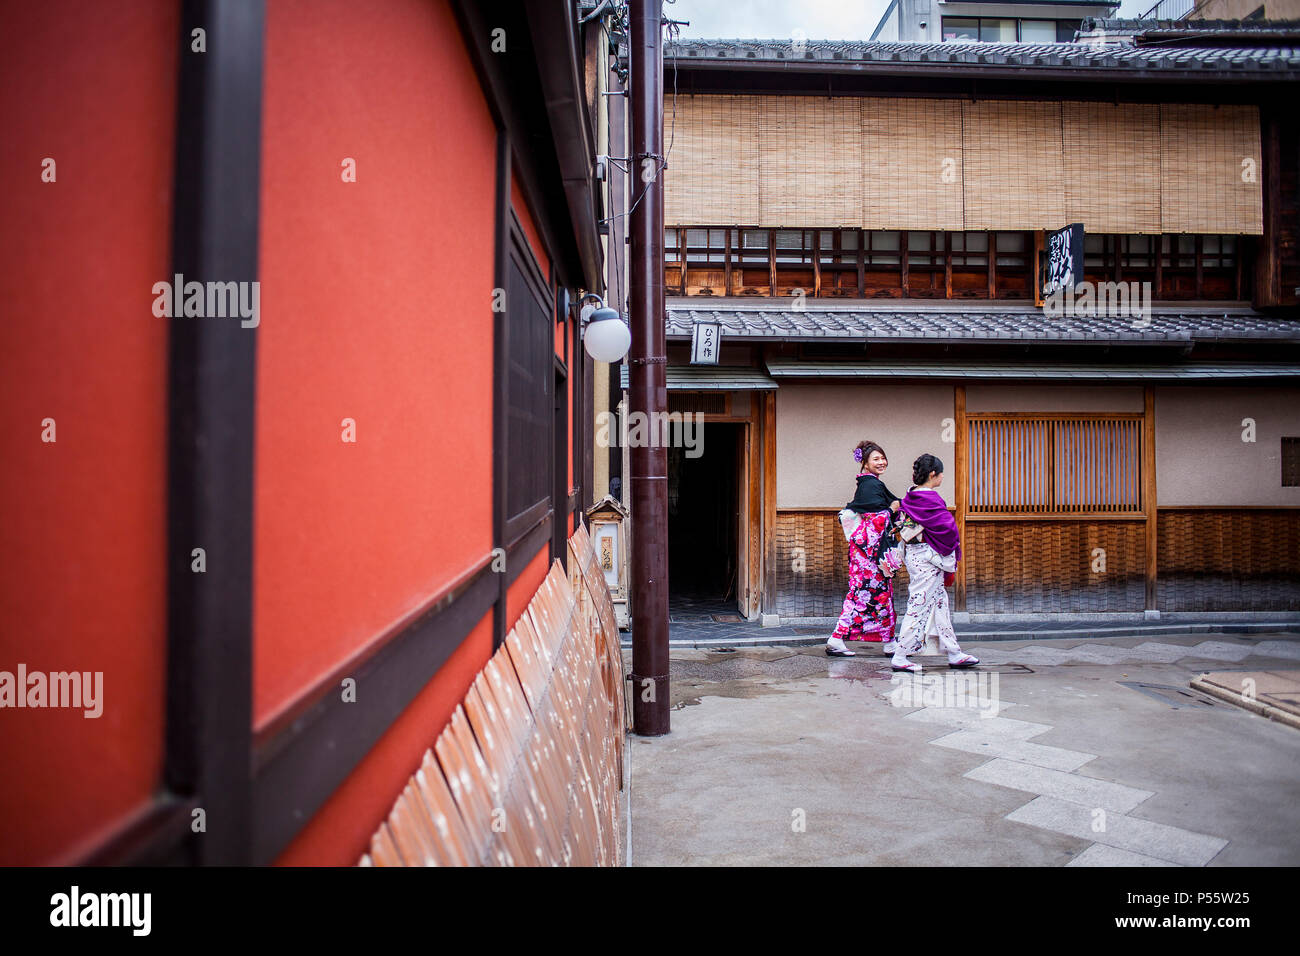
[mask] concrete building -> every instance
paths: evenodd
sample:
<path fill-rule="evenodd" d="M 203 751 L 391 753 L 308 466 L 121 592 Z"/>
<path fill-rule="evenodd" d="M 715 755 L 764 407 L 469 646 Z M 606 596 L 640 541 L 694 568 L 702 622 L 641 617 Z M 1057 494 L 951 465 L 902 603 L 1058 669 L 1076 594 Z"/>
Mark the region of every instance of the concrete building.
<path fill-rule="evenodd" d="M 1112 15 L 1120 4 L 1090 0 L 1058 0 L 1054 2 L 1021 2 L 1014 0 L 892 0 L 870 38 L 878 41 L 940 42 L 1019 42 L 1042 43 L 1071 42 L 1082 19 L 1086 17 L 1106 17 Z"/>

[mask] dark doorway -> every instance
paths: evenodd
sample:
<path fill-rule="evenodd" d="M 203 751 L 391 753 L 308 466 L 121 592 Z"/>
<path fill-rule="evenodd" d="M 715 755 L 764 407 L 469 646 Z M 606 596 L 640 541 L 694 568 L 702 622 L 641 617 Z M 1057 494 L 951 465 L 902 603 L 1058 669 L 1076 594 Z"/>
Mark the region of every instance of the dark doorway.
<path fill-rule="evenodd" d="M 738 618 L 737 604 L 740 464 L 744 425 L 729 423 L 710 423 L 694 432 L 699 445 L 694 451 L 677 443 L 669 448 L 668 501 L 670 614 L 676 621 Z"/>

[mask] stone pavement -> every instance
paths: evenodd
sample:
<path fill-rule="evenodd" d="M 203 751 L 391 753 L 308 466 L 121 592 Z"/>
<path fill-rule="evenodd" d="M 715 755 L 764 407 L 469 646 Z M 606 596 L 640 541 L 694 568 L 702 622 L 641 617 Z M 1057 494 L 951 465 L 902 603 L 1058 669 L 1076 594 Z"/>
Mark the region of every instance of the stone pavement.
<path fill-rule="evenodd" d="M 1191 682 L 1192 687 L 1220 699 L 1300 729 L 1300 669 L 1255 672 L 1251 671 L 1233 671 L 1202 674 Z"/>
<path fill-rule="evenodd" d="M 819 649 L 767 648 L 724 653 L 682 649 L 673 651 L 673 733 L 663 738 L 631 738 L 631 864 L 1093 865 L 1110 866 L 1297 865 L 1300 861 L 1300 733 L 1191 689 L 1191 679 L 1238 663 L 1253 673 L 1276 673 L 1300 661 L 1300 637 L 1273 633 L 1262 637 L 1137 639 L 964 644 L 984 661 L 975 672 L 950 672 L 941 658 L 921 658 L 923 675 L 894 675 L 882 656 L 828 660 Z"/>

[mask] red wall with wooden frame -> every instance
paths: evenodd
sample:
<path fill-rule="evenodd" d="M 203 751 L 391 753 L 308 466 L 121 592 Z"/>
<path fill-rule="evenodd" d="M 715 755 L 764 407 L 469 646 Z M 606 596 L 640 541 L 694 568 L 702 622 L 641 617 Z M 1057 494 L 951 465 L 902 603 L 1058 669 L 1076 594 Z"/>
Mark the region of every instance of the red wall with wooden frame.
<path fill-rule="evenodd" d="M 0 865 L 68 862 L 140 814 L 150 803 L 162 769 L 166 642 L 166 504 L 167 320 L 152 315 L 152 285 L 169 279 L 173 149 L 176 103 L 178 5 L 168 0 L 102 5 L 53 0 L 42 4 L 6 4 L 0 12 L 0 71 L 3 75 L 5 147 L 0 156 L 8 228 L 0 232 L 0 297 L 7 315 L 0 327 L 0 402 L 7 423 L 0 441 L 0 548 L 5 558 L 0 583 L 0 670 L 102 672 L 102 715 L 87 719 L 83 709 L 8 709 L 0 710 L 0 820 L 5 820 Z M 54 182 L 42 181 L 45 158 L 54 160 Z M 46 418 L 54 419 L 54 442 L 42 441 Z"/>
<path fill-rule="evenodd" d="M 267 10 L 262 176 L 261 261 L 264 318 L 260 330 L 257 395 L 254 721 L 259 728 L 320 684 L 345 677 L 348 663 L 488 557 L 492 547 L 492 323 L 487 307 L 493 282 L 496 129 L 448 3 L 403 2 L 360 7 L 351 4 L 272 0 Z M 283 855 L 282 862 L 351 862 L 491 651 L 490 618 L 477 629 Z M 355 442 L 342 441 L 344 419 L 355 421 Z M 343 181 L 344 160 L 355 160 L 356 182 Z"/>

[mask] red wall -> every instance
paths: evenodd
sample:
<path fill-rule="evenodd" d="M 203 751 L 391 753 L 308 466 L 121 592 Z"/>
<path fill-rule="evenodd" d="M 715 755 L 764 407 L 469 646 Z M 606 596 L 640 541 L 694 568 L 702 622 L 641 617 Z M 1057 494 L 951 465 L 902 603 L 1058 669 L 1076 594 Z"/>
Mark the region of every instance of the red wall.
<path fill-rule="evenodd" d="M 489 554 L 491 547 L 492 331 L 495 129 L 448 4 L 413 1 L 369 5 L 315 0 L 273 0 L 268 4 L 261 227 L 262 320 L 259 338 L 255 593 L 255 722 L 259 727 Z M 357 160 L 357 183 L 341 181 L 343 158 Z M 356 420 L 356 444 L 340 440 L 345 417 Z"/>
<path fill-rule="evenodd" d="M 6 426 L 0 430 L 0 671 L 103 671 L 103 716 L 88 720 L 79 709 L 0 710 L 0 865 L 42 863 L 64 859 L 105 836 L 145 806 L 161 774 L 164 703 L 167 320 L 152 316 L 152 283 L 168 279 L 179 5 L 168 0 L 107 4 L 51 0 L 0 6 L 0 84 L 4 88 L 0 169 L 7 228 L 0 230 L 0 402 Z M 41 442 L 42 418 L 55 418 L 56 443 Z M 41 182 L 42 160 L 55 159 L 57 182 Z"/>

